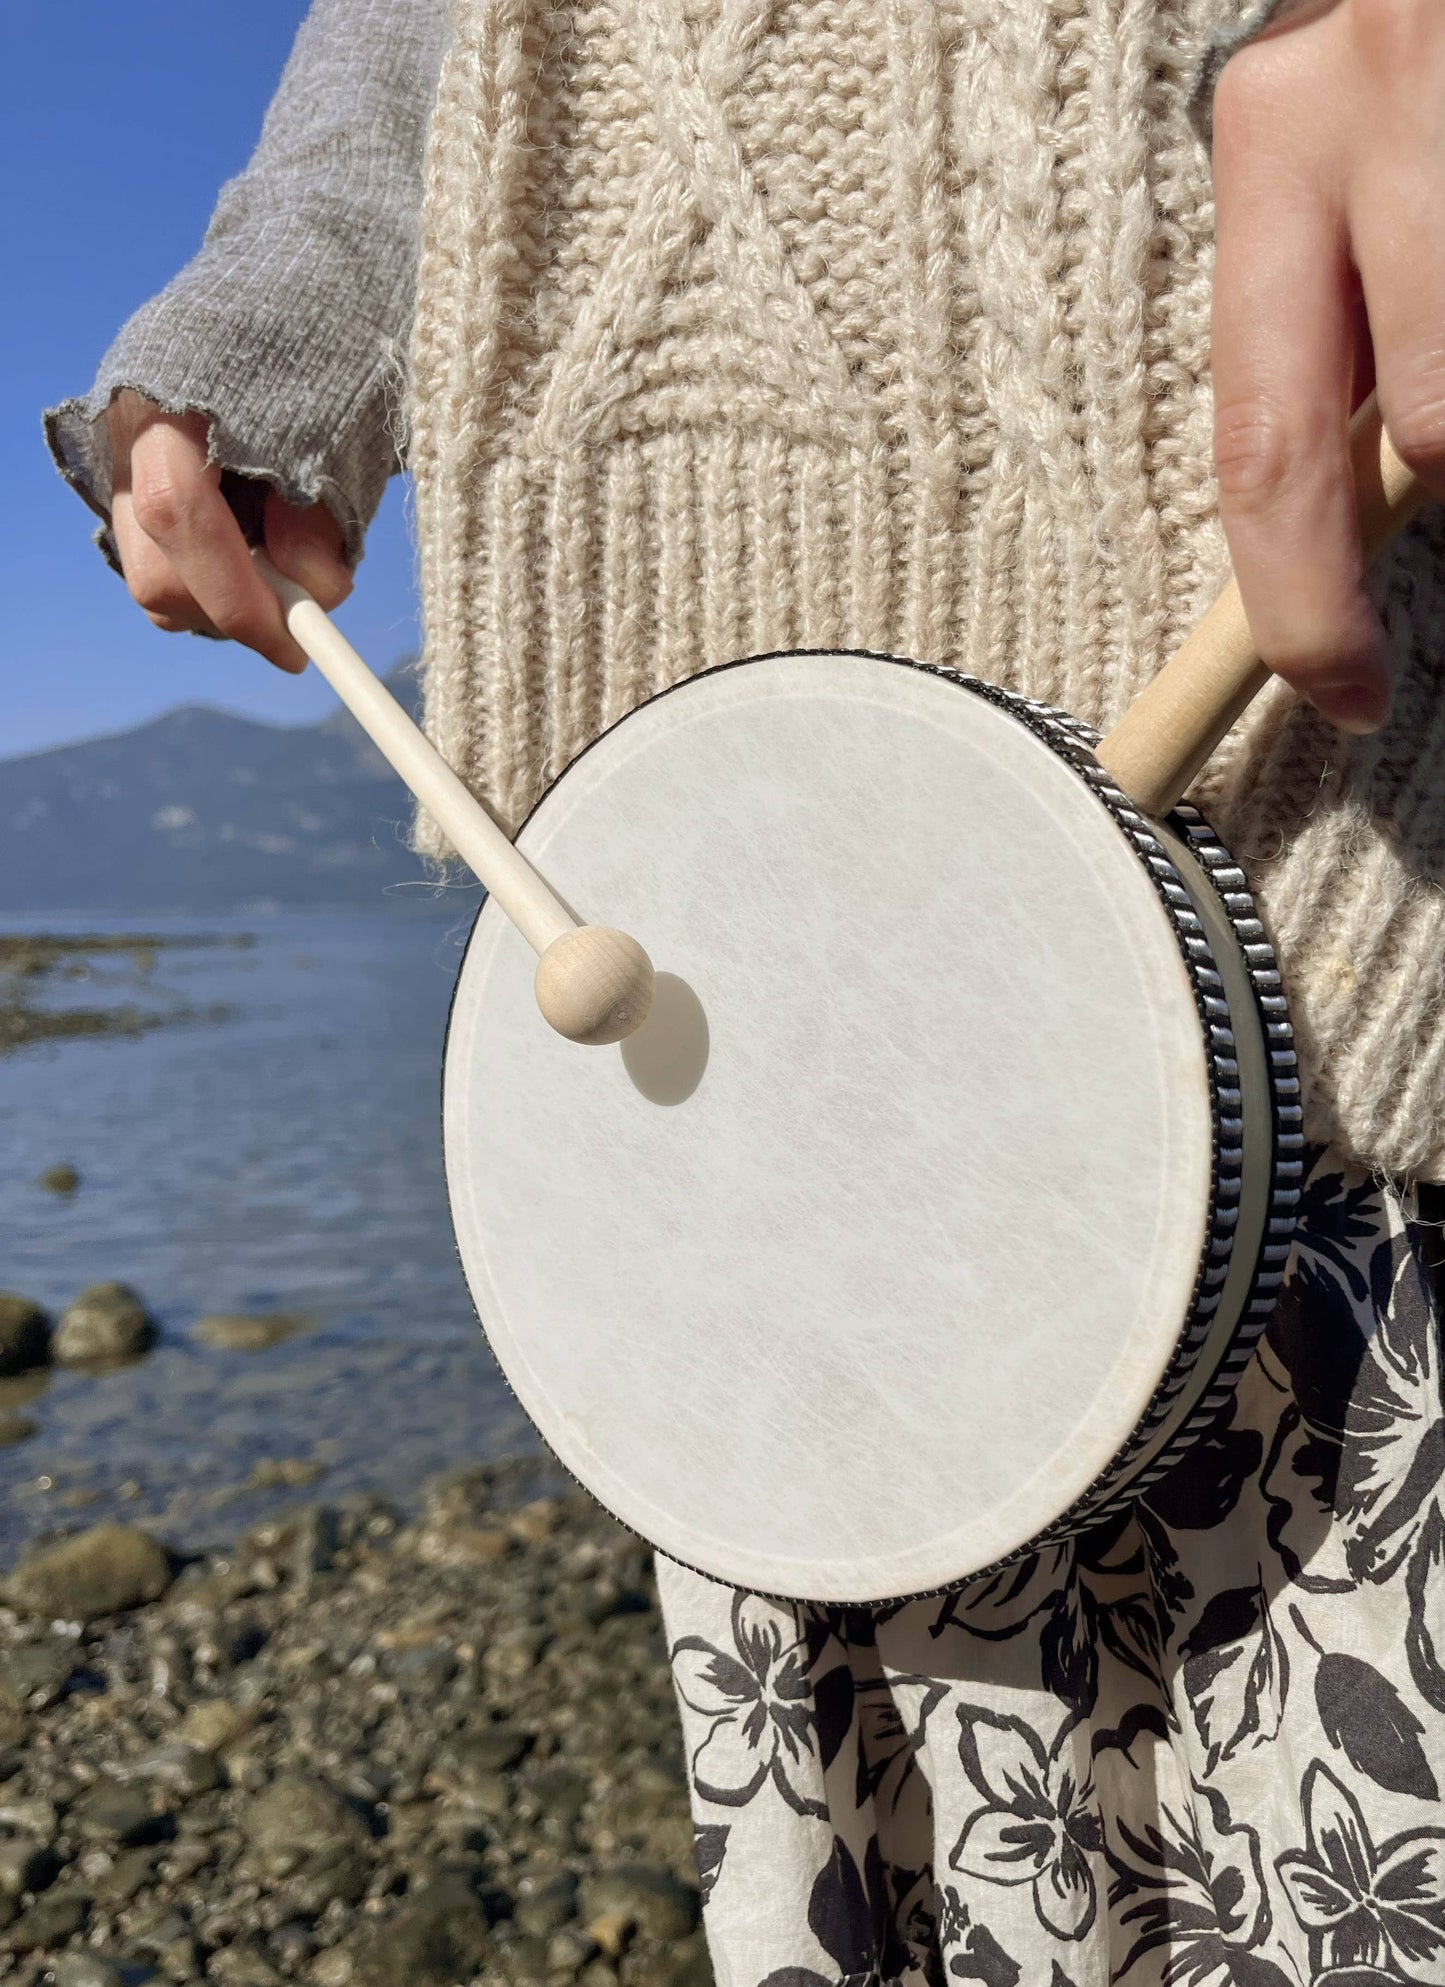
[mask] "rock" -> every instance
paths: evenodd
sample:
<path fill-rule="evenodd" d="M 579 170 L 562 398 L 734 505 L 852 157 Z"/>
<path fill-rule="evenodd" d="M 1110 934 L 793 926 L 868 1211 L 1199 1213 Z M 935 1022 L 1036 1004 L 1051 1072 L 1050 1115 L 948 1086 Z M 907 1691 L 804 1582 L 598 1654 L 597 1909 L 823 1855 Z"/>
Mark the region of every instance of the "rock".
<path fill-rule="evenodd" d="M 55 1842 L 59 1824 L 58 1812 L 53 1802 L 40 1798 L 0 1802 L 0 1826 L 30 1836 L 47 1844 Z"/>
<path fill-rule="evenodd" d="M 251 1728 L 255 1721 L 254 1715 L 242 1711 L 224 1699 L 216 1698 L 193 1704 L 183 1717 L 179 1732 L 180 1739 L 187 1745 L 203 1752 L 216 1753 L 222 1751 Z"/>
<path fill-rule="evenodd" d="M 236 1945 L 224 1948 L 215 1953 L 208 1965 L 207 1978 L 223 1987 L 282 1987 L 282 1977 L 255 1948 Z"/>
<path fill-rule="evenodd" d="M 163 1546 L 136 1527 L 107 1523 L 21 1560 L 0 1588 L 6 1602 L 18 1612 L 53 1620 L 88 1621 L 129 1610 L 159 1598 L 172 1582 L 171 1559 Z"/>
<path fill-rule="evenodd" d="M 414 1548 L 417 1558 L 425 1565 L 439 1567 L 465 1567 L 491 1564 L 506 1557 L 513 1550 L 513 1541 L 508 1532 L 498 1527 L 482 1527 L 462 1523 L 452 1522 L 427 1524 L 416 1533 Z"/>
<path fill-rule="evenodd" d="M 47 1708 L 61 1698 L 78 1666 L 78 1646 L 69 1639 L 49 1638 L 41 1642 L 14 1647 L 0 1655 L 0 1705 L 15 1710 Z"/>
<path fill-rule="evenodd" d="M 314 1320 L 301 1314 L 280 1313 L 261 1315 L 221 1313 L 203 1316 L 194 1327 L 194 1337 L 215 1349 L 251 1353 L 267 1350 L 314 1327 Z"/>
<path fill-rule="evenodd" d="M 0 1448 L 11 1447 L 39 1433 L 40 1424 L 28 1416 L 14 1413 L 0 1413 Z"/>
<path fill-rule="evenodd" d="M 69 1827 L 87 1841 L 131 1847 L 159 1840 L 166 1830 L 169 1817 L 159 1812 L 153 1799 L 144 1789 L 128 1787 L 106 1775 L 87 1789 L 71 1807 L 67 1818 Z"/>
<path fill-rule="evenodd" d="M 124 1905 L 153 1883 L 156 1877 L 157 1857 L 154 1848 L 138 1847 L 124 1851 L 115 1857 L 108 1871 L 98 1880 L 97 1890 L 104 1902 L 112 1906 Z"/>
<path fill-rule="evenodd" d="M 299 1918 L 318 1918 L 334 1901 L 350 1907 L 359 1903 L 365 1894 L 371 1874 L 370 1859 L 353 1845 L 342 1843 L 308 1857 L 286 1880 L 286 1900 Z"/>
<path fill-rule="evenodd" d="M 125 1987 L 125 1976 L 117 1965 L 99 1955 L 82 1952 L 67 1952 L 57 1957 L 51 1968 L 52 1987 Z"/>
<path fill-rule="evenodd" d="M 699 1930 L 686 1939 L 676 1942 L 662 1958 L 649 1964 L 647 1974 L 648 1987 L 714 1987 L 714 1977 L 704 1935 Z"/>
<path fill-rule="evenodd" d="M 356 1811 L 322 1780 L 299 1774 L 284 1774 L 251 1801 L 242 1825 L 256 1855 L 274 1876 L 287 1877 L 313 1855 L 324 1855 L 342 1846 L 365 1847 L 370 1835 Z"/>
<path fill-rule="evenodd" d="M 517 1683 L 532 1670 L 549 1638 L 543 1629 L 527 1625 L 504 1630 L 495 1637 L 485 1651 L 482 1659 L 484 1672 L 494 1682 Z"/>
<path fill-rule="evenodd" d="M 581 1917 L 589 1927 L 598 1918 L 622 1913 L 642 1934 L 665 1943 L 692 1933 L 699 1920 L 699 1896 L 696 1888 L 682 1883 L 668 1870 L 643 1864 L 625 1864 L 585 1879 L 580 1890 Z"/>
<path fill-rule="evenodd" d="M 527 1783 L 530 1805 L 534 1802 L 540 1815 L 569 1826 L 581 1812 L 592 1789 L 580 1773 L 567 1766 L 543 1766 Z"/>
<path fill-rule="evenodd" d="M 56 1875 L 60 1864 L 46 1845 L 31 1839 L 16 1837 L 0 1842 L 0 1893 L 15 1896 L 43 1889 Z"/>
<path fill-rule="evenodd" d="M 80 1175 L 75 1166 L 67 1162 L 63 1162 L 45 1167 L 36 1178 L 36 1185 L 57 1195 L 68 1195 L 76 1191 L 80 1183 Z"/>
<path fill-rule="evenodd" d="M 10 1292 L 0 1292 L 0 1374 L 12 1374 L 43 1365 L 49 1360 L 51 1343 L 51 1322 L 47 1314 L 30 1299 Z"/>
<path fill-rule="evenodd" d="M 221 1770 L 210 1753 L 178 1740 L 167 1744 L 127 1761 L 113 1769 L 116 1778 L 129 1782 L 146 1782 L 166 1788 L 184 1800 L 213 1790 L 222 1783 Z"/>
<path fill-rule="evenodd" d="M 523 1885 L 515 1909 L 515 1921 L 521 1931 L 539 1937 L 546 1937 L 559 1931 L 574 1916 L 579 1880 L 568 1871 L 555 1876 Z"/>
<path fill-rule="evenodd" d="M 587 1936 L 609 1958 L 616 1960 L 625 1949 L 633 1928 L 633 1919 L 626 1911 L 616 1910 L 599 1913 L 587 1926 Z"/>
<path fill-rule="evenodd" d="M 568 1927 L 554 1933 L 546 1942 L 547 1972 L 553 1978 L 573 1979 L 584 1965 L 596 1955 L 596 1947 L 587 1934 L 573 1927 Z"/>
<path fill-rule="evenodd" d="M 448 1750 L 447 1757 L 464 1783 L 473 1774 L 502 1772 L 518 1764 L 531 1748 L 532 1735 L 507 1722 L 500 1721 L 465 1732 Z"/>
<path fill-rule="evenodd" d="M 6 1936 L 5 1942 L 12 1950 L 20 1952 L 53 1950 L 81 1930 L 89 1913 L 90 1899 L 86 1894 L 71 1890 L 55 1890 L 43 1895 L 15 1922 Z"/>
<path fill-rule="evenodd" d="M 471 1979 L 488 1951 L 490 1941 L 486 1911 L 468 1883 L 460 1877 L 445 1877 L 399 1909 L 395 1916 L 350 1949 L 351 1969 L 348 1981 L 357 1987 L 450 1987 Z M 339 1984 L 348 1976 L 327 1975 Z"/>
<path fill-rule="evenodd" d="M 255 1464 L 246 1482 L 247 1490 L 266 1490 L 282 1488 L 297 1489 L 307 1487 L 325 1474 L 326 1464 L 312 1459 L 294 1457 L 262 1459 Z"/>
<path fill-rule="evenodd" d="M 52 1357 L 63 1365 L 90 1366 L 134 1358 L 148 1349 L 156 1337 L 155 1327 L 137 1294 L 122 1282 L 106 1282 L 87 1287 L 61 1315 L 52 1338 Z"/>

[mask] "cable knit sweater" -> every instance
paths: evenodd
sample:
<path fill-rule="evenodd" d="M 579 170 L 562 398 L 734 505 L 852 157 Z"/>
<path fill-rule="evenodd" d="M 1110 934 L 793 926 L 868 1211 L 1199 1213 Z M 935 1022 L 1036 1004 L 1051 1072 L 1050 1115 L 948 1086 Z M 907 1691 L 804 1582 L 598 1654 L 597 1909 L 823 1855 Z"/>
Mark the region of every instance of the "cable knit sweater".
<path fill-rule="evenodd" d="M 427 633 L 427 726 L 445 754 L 509 825 L 595 732 L 663 684 L 728 657 L 794 645 L 880 648 L 962 667 L 1108 725 L 1182 638 L 1227 573 L 1212 480 L 1208 337 L 1212 237 L 1208 158 L 1188 113 L 1204 49 L 1203 93 L 1232 41 L 1273 12 L 1217 0 L 677 0 L 459 0 L 430 130 L 412 358 L 410 437 Z M 1373 739 L 1345 740 L 1275 688 L 1236 729 L 1197 795 L 1250 873 L 1281 951 L 1301 1039 L 1310 1134 L 1389 1172 L 1445 1180 L 1445 706 L 1439 691 L 1445 537 L 1435 513 L 1409 532 L 1377 579 L 1403 672 L 1390 726 Z M 446 852 L 424 820 L 419 845 Z"/>

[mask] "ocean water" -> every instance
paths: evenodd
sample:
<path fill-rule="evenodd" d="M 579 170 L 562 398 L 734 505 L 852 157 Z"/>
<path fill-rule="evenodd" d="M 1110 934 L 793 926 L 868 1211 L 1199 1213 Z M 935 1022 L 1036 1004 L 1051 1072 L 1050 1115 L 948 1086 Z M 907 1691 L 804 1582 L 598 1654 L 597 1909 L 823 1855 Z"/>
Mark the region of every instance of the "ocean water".
<path fill-rule="evenodd" d="M 126 930 L 253 941 L 157 950 L 151 965 L 120 954 L 92 961 L 88 977 L 47 982 L 46 1001 L 183 1015 L 147 1033 L 42 1044 L 0 1058 L 0 1284 L 58 1311 L 87 1283 L 117 1277 L 138 1289 L 162 1329 L 160 1345 L 138 1364 L 100 1376 L 55 1370 L 41 1379 L 0 1382 L 0 1404 L 35 1421 L 38 1432 L 0 1453 L 0 1547 L 7 1555 L 27 1535 L 116 1515 L 149 1522 L 187 1547 L 226 1538 L 281 1499 L 374 1488 L 404 1501 L 429 1472 L 536 1446 L 484 1345 L 453 1249 L 441 1164 L 439 1085 L 447 1007 L 471 915 L 465 906 L 449 913 L 295 914 L 199 921 L 47 920 L 48 931 Z M 216 1352 L 191 1335 L 206 1312 L 300 1312 L 315 1322 L 304 1334 L 262 1353 Z M 41 1169 L 64 1161 L 80 1170 L 79 1190 L 61 1197 L 35 1184 Z M 280 1462 L 291 1482 L 270 1490 L 245 1487 Z M 36 930 L 36 920 L 3 920 L 0 931 Z"/>

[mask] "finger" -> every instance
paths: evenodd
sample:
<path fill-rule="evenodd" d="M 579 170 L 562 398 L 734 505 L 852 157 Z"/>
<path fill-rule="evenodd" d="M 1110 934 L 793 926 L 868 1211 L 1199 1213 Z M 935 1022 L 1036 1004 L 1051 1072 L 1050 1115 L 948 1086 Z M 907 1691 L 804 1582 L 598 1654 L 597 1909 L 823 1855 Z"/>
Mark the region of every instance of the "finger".
<path fill-rule="evenodd" d="M 287 673 L 300 673 L 307 660 L 286 629 L 278 601 L 256 571 L 239 526 L 219 490 L 219 472 L 198 460 L 193 438 L 168 423 L 158 421 L 144 429 L 132 446 L 130 462 L 130 503 L 133 520 L 164 555 L 213 628 L 222 635 L 251 647 Z"/>
<path fill-rule="evenodd" d="M 199 467 L 204 467 L 207 444 L 207 426 L 200 416 L 167 416 L 154 404 L 131 389 L 123 389 L 111 403 L 106 415 L 112 456 L 111 526 L 122 569 L 130 593 L 154 625 L 167 632 L 198 632 L 206 628 L 205 616 L 163 552 L 135 521 L 131 495 L 131 451 L 136 438 L 153 420 L 171 420 L 191 440 Z"/>
<path fill-rule="evenodd" d="M 1216 413 L 1215 445 L 1221 514 L 1248 619 L 1264 660 L 1340 729 L 1374 731 L 1388 712 L 1392 668 L 1383 629 L 1366 592 L 1348 444 L 1348 419 L 1355 372 L 1354 279 L 1343 215 L 1328 186 L 1312 180 L 1300 160 L 1308 155 L 1297 134 L 1260 115 L 1260 101 L 1239 88 L 1217 100 L 1215 158 L 1217 216 L 1213 351 Z"/>
<path fill-rule="evenodd" d="M 353 576 L 346 559 L 344 533 L 333 513 L 323 502 L 302 507 L 293 505 L 273 490 L 267 496 L 265 516 L 266 549 L 278 569 L 306 589 L 323 609 L 330 611 L 347 598 L 353 588 Z"/>
<path fill-rule="evenodd" d="M 166 632 L 210 632 L 204 614 L 162 550 L 140 528 L 134 519 L 129 490 L 114 494 L 111 514 L 112 530 L 128 590 L 152 624 Z"/>
<path fill-rule="evenodd" d="M 1352 235 L 1369 313 L 1381 414 L 1397 452 L 1436 498 L 1445 497 L 1445 231 L 1440 202 L 1445 199 L 1445 163 L 1423 169 L 1416 159 L 1387 156 L 1372 162 L 1351 205 Z"/>

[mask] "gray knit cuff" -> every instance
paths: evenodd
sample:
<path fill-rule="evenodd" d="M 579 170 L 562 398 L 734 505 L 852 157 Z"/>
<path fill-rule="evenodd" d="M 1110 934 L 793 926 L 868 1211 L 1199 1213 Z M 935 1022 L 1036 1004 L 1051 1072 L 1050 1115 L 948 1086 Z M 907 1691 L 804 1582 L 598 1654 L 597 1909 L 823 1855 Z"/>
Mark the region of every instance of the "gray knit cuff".
<path fill-rule="evenodd" d="M 293 504 L 325 503 L 343 527 L 347 557 L 354 566 L 361 559 L 364 537 L 390 477 L 400 466 L 398 444 L 402 360 L 378 339 L 371 367 L 341 399 L 334 352 L 308 349 L 305 323 L 288 322 L 283 294 L 274 321 L 249 321 L 226 310 L 222 293 L 199 300 L 173 286 L 149 302 L 127 323 L 105 356 L 90 390 L 45 412 L 45 436 L 61 474 L 103 522 L 95 540 L 112 566 L 119 566 L 110 526 L 113 470 L 105 412 L 122 389 L 131 388 L 171 413 L 201 412 L 210 420 L 209 459 L 228 470 L 269 483 Z M 194 264 L 185 277 L 188 292 L 197 288 Z"/>
<path fill-rule="evenodd" d="M 1291 15 L 1309 6 L 1318 6 L 1320 0 L 1257 0 L 1240 21 L 1219 31 L 1207 45 L 1197 68 L 1188 103 L 1190 121 L 1207 149 L 1212 147 L 1214 94 L 1223 66 L 1235 52 L 1270 26 L 1280 25 Z"/>

